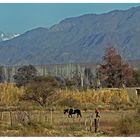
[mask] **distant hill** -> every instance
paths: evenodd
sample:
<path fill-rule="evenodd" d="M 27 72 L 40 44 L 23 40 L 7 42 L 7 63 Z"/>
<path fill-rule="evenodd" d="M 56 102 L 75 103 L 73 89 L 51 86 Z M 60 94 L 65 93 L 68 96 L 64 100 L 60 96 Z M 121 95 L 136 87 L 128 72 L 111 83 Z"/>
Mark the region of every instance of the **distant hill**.
<path fill-rule="evenodd" d="M 19 64 L 34 64 L 38 65 L 43 64 L 53 64 L 76 63 L 94 63 L 100 61 L 103 55 L 105 49 L 109 43 L 114 44 L 125 60 L 140 60 L 140 7 L 137 7 L 126 10 L 117 10 L 102 14 L 90 14 L 84 15 L 77 17 L 68 18 L 55 25 L 48 29 L 40 27 L 26 32 L 19 36 L 7 41 L 0 42 L 0 64 L 8 64 L 12 65 Z"/>

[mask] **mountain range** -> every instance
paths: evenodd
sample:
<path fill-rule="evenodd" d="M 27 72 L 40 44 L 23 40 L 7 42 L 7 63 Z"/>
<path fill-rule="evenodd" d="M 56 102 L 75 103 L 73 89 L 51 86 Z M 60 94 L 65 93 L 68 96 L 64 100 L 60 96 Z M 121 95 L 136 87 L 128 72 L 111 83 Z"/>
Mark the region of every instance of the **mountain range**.
<path fill-rule="evenodd" d="M 115 10 L 107 13 L 101 14 L 88 14 L 76 17 L 73 17 L 62 20 L 61 22 L 49 28 L 40 27 L 26 32 L 20 35 L 9 40 L 0 42 L 0 64 L 11 65 L 34 64 L 38 65 L 45 64 L 53 64 L 76 63 L 95 63 L 100 61 L 104 53 L 105 48 L 113 45 L 119 52 L 123 57 L 126 61 L 135 60 L 140 60 L 140 7 L 134 7 L 127 10 Z"/>

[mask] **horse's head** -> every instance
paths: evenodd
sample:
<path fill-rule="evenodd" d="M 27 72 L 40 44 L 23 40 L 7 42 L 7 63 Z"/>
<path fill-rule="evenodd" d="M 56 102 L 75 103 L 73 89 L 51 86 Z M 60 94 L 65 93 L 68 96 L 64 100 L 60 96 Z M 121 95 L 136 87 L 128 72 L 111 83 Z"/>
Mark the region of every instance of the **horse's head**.
<path fill-rule="evenodd" d="M 68 113 L 68 109 L 64 109 L 64 114 Z"/>

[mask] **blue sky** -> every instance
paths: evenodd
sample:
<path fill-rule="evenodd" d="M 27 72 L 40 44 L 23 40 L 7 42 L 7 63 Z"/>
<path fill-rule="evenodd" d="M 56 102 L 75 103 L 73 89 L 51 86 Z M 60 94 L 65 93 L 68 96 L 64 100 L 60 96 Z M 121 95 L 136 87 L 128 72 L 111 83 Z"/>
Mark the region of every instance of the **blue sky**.
<path fill-rule="evenodd" d="M 122 9 L 126 9 L 137 6 L 140 6 L 140 2 L 139 4 L 134 3 L 116 4 L 94 4 L 96 3 L 88 4 L 59 4 L 28 4 L 13 4 L 15 3 L 9 4 L 2 4 L 1 2 L 0 7 L 0 31 L 7 32 L 11 32 L 22 33 L 28 30 L 38 27 L 49 27 L 53 25 L 66 18 L 71 17 L 77 16 L 89 13 L 96 13 L 98 14 L 111 11 L 111 10 Z"/>

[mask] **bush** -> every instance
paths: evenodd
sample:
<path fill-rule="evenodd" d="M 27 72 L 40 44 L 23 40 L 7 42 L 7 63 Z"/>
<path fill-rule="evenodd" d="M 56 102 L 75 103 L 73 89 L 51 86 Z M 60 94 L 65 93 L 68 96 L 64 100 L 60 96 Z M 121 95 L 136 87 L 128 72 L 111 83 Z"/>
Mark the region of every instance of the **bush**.
<path fill-rule="evenodd" d="M 136 114 L 134 114 L 130 116 L 123 116 L 120 121 L 119 124 L 119 130 L 120 134 L 126 135 L 130 135 L 135 134 L 133 135 L 138 134 L 140 134 L 140 116 L 139 118 L 140 114 L 140 106 L 135 113 Z"/>
<path fill-rule="evenodd" d="M 43 107 L 45 107 L 46 104 L 48 100 L 48 98 L 56 93 L 56 90 L 57 84 L 54 78 L 52 77 L 38 77 L 36 78 L 31 82 L 26 85 L 25 89 L 25 93 L 22 97 L 21 100 L 23 100 L 32 101 Z"/>
<path fill-rule="evenodd" d="M 130 116 L 132 117 L 128 116 L 125 116 L 125 118 L 124 116 L 120 122 L 119 131 L 121 134 L 127 135 L 134 134 L 138 134 L 140 131 L 140 124 L 136 121 L 134 117 Z"/>

